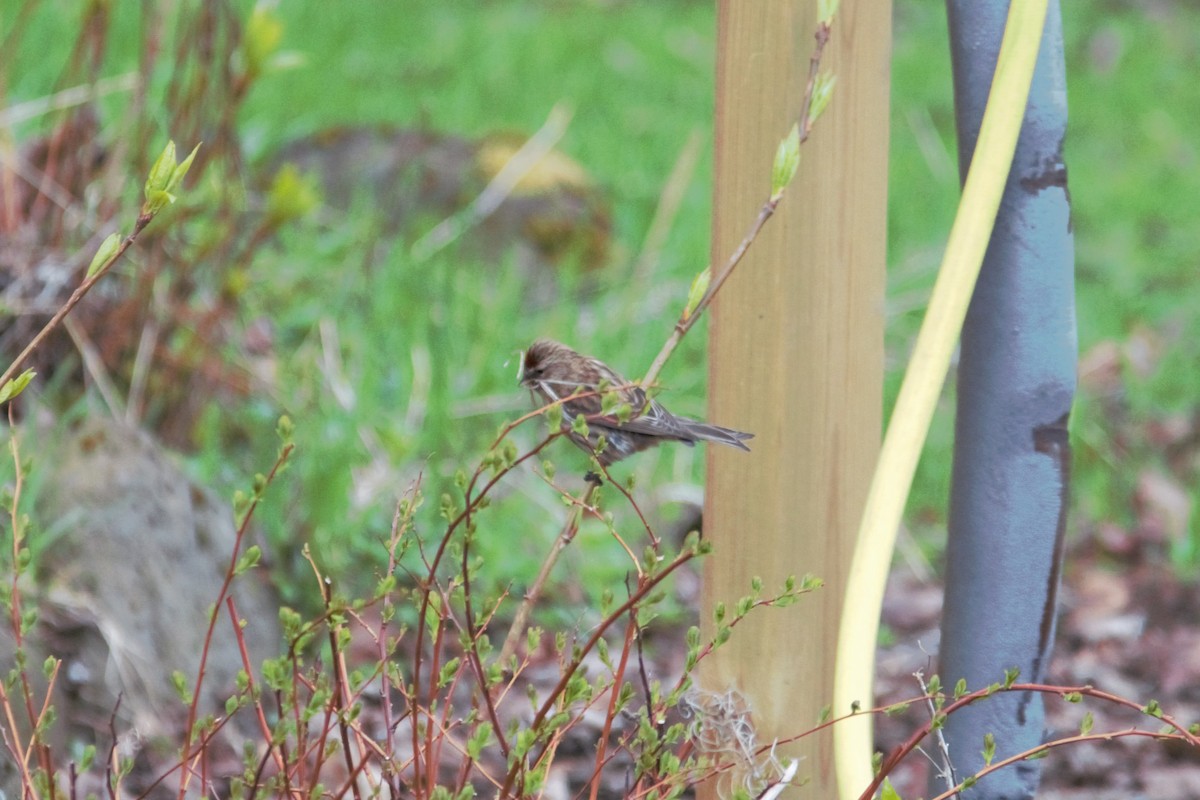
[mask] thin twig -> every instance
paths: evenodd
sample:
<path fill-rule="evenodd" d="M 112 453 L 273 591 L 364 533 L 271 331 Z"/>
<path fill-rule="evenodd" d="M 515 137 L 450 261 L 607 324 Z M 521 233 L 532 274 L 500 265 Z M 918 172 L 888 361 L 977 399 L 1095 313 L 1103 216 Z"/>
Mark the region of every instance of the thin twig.
<path fill-rule="evenodd" d="M 140 214 L 136 222 L 133 231 L 122 240 L 115 252 L 104 266 L 91 276 L 86 278 L 72 293 L 68 299 L 26 346 L 0 377 L 0 386 L 4 385 L 15 376 L 20 368 L 32 353 L 75 307 L 99 280 L 101 280 L 128 249 L 153 218 L 152 214 Z"/>
<path fill-rule="evenodd" d="M 584 509 L 590 505 L 598 484 L 590 483 L 582 498 L 575 503 L 544 561 L 535 579 L 524 595 L 522 602 L 518 608 L 499 655 L 498 664 L 505 665 L 514 654 L 521 639 L 524 635 L 529 618 L 554 567 L 562 552 L 570 545 L 578 531 Z"/>
<path fill-rule="evenodd" d="M 681 315 L 672 332 L 640 383 L 644 388 L 653 385 L 665 364 L 683 338 L 710 305 L 713 298 L 733 272 L 767 221 L 774 213 L 781 198 L 767 200 L 741 242 L 722 269 L 714 279 L 692 313 Z"/>
<path fill-rule="evenodd" d="M 469 554 L 471 537 L 467 536 L 463 543 L 461 565 L 465 626 L 468 637 L 467 655 L 482 690 L 483 702 L 494 730 L 502 729 L 496 705 L 493 701 L 486 673 L 479 650 L 479 638 L 481 631 L 486 629 L 491 619 L 490 615 L 484 619 L 479 628 L 475 625 L 471 591 Z M 508 742 L 502 737 L 497 738 L 503 756 L 507 759 L 509 755 Z M 466 501 L 466 510 L 469 515 L 474 504 L 468 494 Z M 468 515 L 466 522 L 467 531 L 471 530 L 473 523 Z M 443 714 L 449 714 L 451 704 L 446 702 Z M 491 612 L 492 616 L 499 607 L 498 602 Z M 447 692 L 448 696 L 452 696 L 452 692 Z M 451 619 L 457 623 L 452 614 Z"/>
<path fill-rule="evenodd" d="M 118 744 L 118 736 L 116 728 L 116 720 L 118 711 L 124 695 L 119 692 L 109 719 L 109 730 L 111 739 L 106 766 L 106 787 L 110 800 L 116 800 L 119 788 L 120 776 L 119 763 L 117 750 Z"/>
<path fill-rule="evenodd" d="M 281 773 L 286 767 L 281 755 L 273 742 L 273 735 L 262 705 L 259 692 L 255 689 L 254 669 L 251 663 L 234 597 L 226 596 L 226 603 L 239 652 L 247 679 L 246 697 L 251 699 L 263 741 L 268 746 L 264 757 L 273 757 Z"/>
<path fill-rule="evenodd" d="M 451 521 L 441 538 L 433 559 L 425 561 L 428 572 L 428 584 L 423 592 L 418 618 L 423 623 L 429 611 L 432 590 L 427 586 L 436 583 L 436 573 L 454 534 L 469 516 L 468 511 L 464 509 Z M 514 460 L 510 465 L 495 472 L 475 497 L 474 503 L 485 497 L 498 482 L 513 469 L 537 454 L 562 433 L 552 433 L 535 447 Z M 415 651 L 412 683 L 414 687 L 420 686 L 420 677 L 423 664 L 422 652 L 427 624 L 417 624 L 416 629 Z M 493 450 L 517 426 L 541 413 L 541 409 L 529 413 L 503 427 L 492 445 Z M 419 737 L 412 736 L 414 785 L 420 785 L 420 760 Z M 486 470 L 482 462 L 477 468 L 466 490 L 466 496 L 471 498 L 478 482 Z M 409 700 L 409 708 L 415 724 L 422 711 L 419 702 L 418 693 L 414 690 Z M 431 682 L 436 680 L 436 655 L 438 643 L 434 642 L 435 656 L 431 671 Z M 495 728 L 495 734 L 499 740 L 505 739 L 503 728 Z"/>
<path fill-rule="evenodd" d="M 362 800 L 358 781 L 353 779 L 358 770 L 365 766 L 366 758 L 356 767 L 353 760 L 354 752 L 351 747 L 347 717 L 352 702 L 344 653 L 339 645 L 339 636 L 342 626 L 335 617 L 331 617 L 328 633 L 335 684 L 333 695 L 333 706 L 341 741 L 346 768 L 352 782 L 351 787 L 356 800 Z M 326 607 L 332 611 L 332 582 L 327 579 L 322 583 Z"/>
<path fill-rule="evenodd" d="M 119 420 L 126 414 L 117 390 L 110 376 L 98 349 L 84 328 L 75 323 L 73 318 L 68 317 L 63 319 L 63 326 L 81 355 L 86 370 L 93 380 L 111 415 Z"/>
<path fill-rule="evenodd" d="M 9 592 L 10 626 L 16 651 L 20 652 L 24 646 L 23 614 L 19 581 L 21 571 L 21 552 L 25 547 L 25 533 L 20 511 L 25 476 L 21 461 L 19 439 L 16 433 L 13 406 L 9 404 L 7 411 L 10 434 L 9 447 L 14 466 L 14 481 L 9 503 L 12 538 L 12 577 Z M 20 692 L 26 717 L 32 727 L 27 749 L 21 747 L 15 722 L 15 714 L 6 688 L 0 686 L 0 702 L 8 719 L 23 778 L 29 779 L 29 761 L 31 754 L 36 754 L 38 765 L 47 775 L 53 774 L 49 746 L 39 742 L 38 732 L 41 715 L 35 711 L 33 692 L 27 669 L 23 668 L 18 671 Z M 55 797 L 54 786 L 50 785 L 51 800 Z"/>
<path fill-rule="evenodd" d="M 929 760 L 937 767 L 938 776 L 947 782 L 947 786 L 954 787 L 958 782 L 950 755 L 949 746 L 944 734 L 943 728 L 939 725 L 932 731 L 942 759 L 939 765 L 931 756 Z M 937 718 L 938 712 L 933 696 L 929 692 L 922 670 L 918 670 L 912 674 L 918 681 L 921 691 L 926 697 L 926 702 L 931 721 Z"/>
<path fill-rule="evenodd" d="M 689 315 L 686 309 L 677 322 L 672 332 L 640 383 L 644 387 L 654 385 L 663 367 L 685 335 L 709 306 L 713 298 L 728 279 L 781 201 L 786 188 L 781 187 L 774 197 L 770 197 L 763 205 L 747 233 L 721 270 L 713 279 L 703 297 Z M 824 49 L 829 40 L 831 27 L 828 22 L 820 22 L 815 35 L 815 46 L 810 58 L 809 73 L 798 119 L 800 145 L 807 141 L 814 121 L 811 117 L 813 95 Z"/>
<path fill-rule="evenodd" d="M 604 763 L 606 747 L 611 731 L 611 727 L 617 711 L 617 704 L 621 694 L 621 688 L 633 643 L 639 632 L 634 611 L 636 607 L 631 607 L 629 619 L 626 628 L 626 634 L 618 667 L 613 677 L 613 681 L 609 691 L 610 695 L 608 708 L 604 718 L 604 725 L 597 742 L 596 769 L 591 785 L 589 800 L 597 800 L 601 782 L 599 778 L 600 767 Z"/>
<path fill-rule="evenodd" d="M 649 577 L 638 586 L 637 591 L 599 623 L 592 634 L 583 645 L 575 649 L 574 657 L 563 669 L 557 684 L 546 696 L 547 698 L 528 725 L 530 731 L 538 731 L 571 680 L 607 630 L 636 604 L 641 601 L 680 567 L 696 556 L 696 550 L 683 551 L 653 575 Z M 503 786 L 497 796 L 506 799 L 517 782 L 524 763 L 524 759 L 515 759 L 507 772 Z"/>
<path fill-rule="evenodd" d="M 191 749 L 208 658 L 222 600 L 228 595 L 235 576 L 241 550 L 251 520 L 261 500 L 261 494 L 252 498 L 236 531 L 231 556 L 220 588 L 210 614 L 200 656 L 197 675 L 192 688 L 193 695 L 188 707 L 188 714 L 180 760 L 182 766 L 178 796 L 179 800 L 184 800 L 193 771 L 187 767 Z M 290 456 L 295 445 L 287 443 L 281 449 L 271 469 L 265 479 L 265 486 L 271 484 Z M 202 747 L 197 750 L 197 757 L 203 752 Z"/>
<path fill-rule="evenodd" d="M 126 423 L 132 426 L 137 426 L 143 408 L 146 382 L 150 372 L 150 368 L 157 346 L 160 331 L 160 327 L 152 308 L 150 317 L 143 325 L 134 359 L 126 402 Z"/>
<path fill-rule="evenodd" d="M 1085 742 L 1106 742 L 1119 738 L 1148 738 L 1158 741 L 1185 741 L 1179 734 L 1169 734 L 1139 729 L 1127 729 L 1120 731 L 1083 734 L 1066 737 L 1043 743 L 986 766 L 972 777 L 978 779 L 1004 768 L 1042 755 L 1052 749 Z M 961 797 L 961 793 L 966 787 L 960 782 L 944 792 L 935 796 L 930 800 L 950 800 Z"/>
<path fill-rule="evenodd" d="M 597 460 L 599 466 L 611 485 L 615 487 L 626 499 L 634 510 L 651 541 L 651 545 L 657 552 L 661 545 L 661 540 L 654 531 L 632 494 L 623 484 L 613 479 L 607 468 Z M 616 532 L 612 530 L 612 534 L 629 554 L 640 577 L 642 573 L 641 565 L 630 549 Z"/>
<path fill-rule="evenodd" d="M 1067 686 L 1030 683 L 1014 683 L 998 691 L 1023 692 L 1033 692 L 1060 696 L 1077 695 L 1095 698 L 1128 708 L 1158 719 L 1175 730 L 1174 734 L 1143 732 L 1139 735 L 1153 735 L 1160 738 L 1177 737 L 1186 742 L 1192 747 L 1200 749 L 1200 736 L 1192 732 L 1173 717 L 1164 713 L 1150 714 L 1145 707 L 1131 700 L 1088 686 Z M 896 766 L 918 747 L 922 739 L 928 735 L 935 722 L 931 720 L 924 724 L 885 758 L 873 780 L 860 795 L 861 800 L 869 800 Z M 986 688 L 967 693 L 949 703 L 938 712 L 938 719 L 942 719 L 964 707 L 994 694 L 998 689 Z M 892 704 L 865 712 L 859 712 L 831 720 L 803 734 L 809 735 L 849 717 L 869 713 L 882 713 L 887 709 L 904 704 Z M 1024 753 L 1025 757 L 1048 746 L 1044 744 Z M 1116 734 L 1092 734 L 1096 738 L 1108 738 Z M 923 702 L 927 695 L 914 700 Z"/>

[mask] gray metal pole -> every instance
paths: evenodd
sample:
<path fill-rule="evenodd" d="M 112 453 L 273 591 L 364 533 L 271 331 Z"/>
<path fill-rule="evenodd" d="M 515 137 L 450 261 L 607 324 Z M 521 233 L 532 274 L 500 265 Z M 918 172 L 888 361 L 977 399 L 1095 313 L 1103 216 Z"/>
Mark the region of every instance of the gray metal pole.
<path fill-rule="evenodd" d="M 941 647 L 941 678 L 948 688 L 964 677 L 970 690 L 1002 680 L 1006 669 L 1019 668 L 1022 681 L 1043 679 L 1054 636 L 1070 463 L 1067 422 L 1075 388 L 1076 356 L 1073 273 L 1074 251 L 1063 149 L 1067 115 L 1061 16 L 1057 0 L 1052 0 L 1017 150 L 991 241 L 965 323 L 958 374 L 956 434 L 950 508 L 946 598 Z M 1008 0 L 947 0 L 954 76 L 960 171 L 964 178 L 974 149 L 1008 10 Z M 1039 744 L 1044 738 L 1044 716 L 1040 695 L 1003 693 L 950 716 L 944 731 L 958 779 L 983 769 L 982 749 L 985 733 L 996 736 L 996 760 Z M 1034 760 L 985 778 L 965 795 L 976 800 L 1013 800 L 1034 797 L 1042 763 Z"/>

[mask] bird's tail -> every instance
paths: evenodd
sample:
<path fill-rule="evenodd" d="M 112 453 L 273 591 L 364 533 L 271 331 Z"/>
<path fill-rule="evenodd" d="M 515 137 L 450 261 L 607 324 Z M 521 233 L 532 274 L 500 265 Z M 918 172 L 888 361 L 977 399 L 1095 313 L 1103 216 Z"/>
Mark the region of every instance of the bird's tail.
<path fill-rule="evenodd" d="M 708 441 L 734 447 L 746 451 L 751 451 L 744 441 L 754 438 L 754 434 L 735 430 L 693 420 L 685 420 L 685 430 L 687 435 L 695 440 Z"/>

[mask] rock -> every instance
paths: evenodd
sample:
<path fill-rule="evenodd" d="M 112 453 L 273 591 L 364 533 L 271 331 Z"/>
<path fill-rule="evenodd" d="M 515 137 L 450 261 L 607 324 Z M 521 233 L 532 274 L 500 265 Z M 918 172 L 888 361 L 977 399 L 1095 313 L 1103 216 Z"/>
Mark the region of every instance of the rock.
<path fill-rule="evenodd" d="M 381 126 L 336 128 L 294 141 L 283 148 L 274 160 L 272 171 L 287 163 L 318 180 L 327 207 L 348 212 L 367 199 L 389 233 L 403 231 L 417 238 L 443 219 L 462 213 L 517 152 L 525 137 L 496 134 L 477 140 L 424 130 Z M 491 214 L 469 220 L 461 234 L 468 251 L 485 263 L 503 263 L 511 256 L 519 267 L 541 275 L 573 260 L 585 268 L 603 267 L 609 256 L 611 217 L 608 200 L 596 189 L 585 169 L 559 151 L 552 150 L 533 166 Z"/>
<path fill-rule="evenodd" d="M 172 686 L 172 674 L 179 670 L 193 688 L 208 627 L 209 610 L 217 600 L 236 543 L 231 508 L 188 479 L 176 465 L 171 455 L 144 433 L 107 421 L 90 423 L 59 447 L 36 452 L 35 464 L 48 470 L 35 516 L 51 541 L 33 545 L 36 552 L 37 585 L 21 592 L 25 607 L 36 602 L 40 618 L 28 636 L 30 670 L 40 681 L 36 697 L 45 696 L 41 665 L 49 654 L 62 660 L 53 698 L 57 721 L 48 738 L 64 771 L 67 755 L 80 745 L 95 744 L 101 763 L 111 743 L 110 722 L 114 715 L 123 755 L 140 755 L 157 763 L 151 749 L 167 755 L 177 752 L 188 709 Z M 259 569 L 236 578 L 232 592 L 240 617 L 248 621 L 243 633 L 254 671 L 281 648 L 277 597 Z M 221 606 L 207 661 L 199 713 L 222 716 L 242 660 L 227 609 Z M 224 740 L 213 751 L 240 753 L 240 735 L 235 724 L 222 730 Z M 7 672 L 13 662 L 11 630 L 0 636 L 0 671 Z M 22 793 L 0 769 L 0 789 L 17 798 Z M 135 790 L 137 771 L 125 786 Z M 162 787 L 175 790 L 170 780 Z"/>

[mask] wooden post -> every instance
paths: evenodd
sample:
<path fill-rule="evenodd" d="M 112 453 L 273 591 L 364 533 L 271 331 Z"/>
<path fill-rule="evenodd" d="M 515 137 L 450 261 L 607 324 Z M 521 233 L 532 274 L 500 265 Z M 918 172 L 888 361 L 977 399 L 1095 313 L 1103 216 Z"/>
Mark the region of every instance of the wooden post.
<path fill-rule="evenodd" d="M 803 148 L 799 171 L 779 209 L 716 302 L 710 325 L 710 420 L 756 434 L 750 454 L 709 447 L 704 533 L 716 550 L 705 562 L 704 631 L 713 632 L 712 609 L 718 600 L 732 608 L 738 598 L 749 593 L 752 577 L 762 576 L 766 593 L 781 586 L 786 575 L 813 573 L 827 585 L 788 610 L 759 610 L 734 632 L 732 642 L 704 664 L 699 680 L 704 691 L 740 690 L 748 700 L 760 745 L 813 728 L 832 695 L 835 643 L 846 570 L 881 435 L 888 111 L 891 4 L 885 0 L 843 0 L 822 63 L 837 79 L 832 101 Z M 804 93 L 817 16 L 817 0 L 719 0 L 713 264 L 724 263 L 769 194 L 772 157 L 779 142 L 796 119 Z M 808 779 L 807 797 L 835 797 L 831 738 L 823 734 L 783 748 L 780 754 L 804 757 L 796 780 Z"/>

